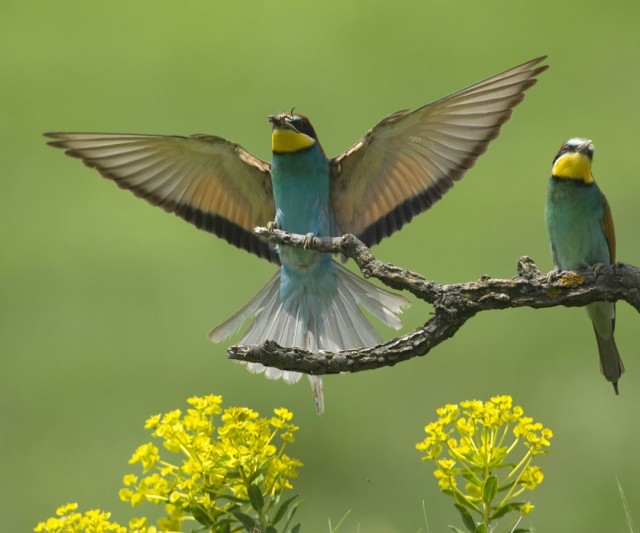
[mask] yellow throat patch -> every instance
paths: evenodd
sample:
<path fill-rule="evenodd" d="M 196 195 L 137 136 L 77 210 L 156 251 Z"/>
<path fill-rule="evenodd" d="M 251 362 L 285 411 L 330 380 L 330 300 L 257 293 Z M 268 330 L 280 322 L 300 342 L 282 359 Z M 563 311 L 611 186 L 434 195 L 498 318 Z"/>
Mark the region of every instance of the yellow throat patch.
<path fill-rule="evenodd" d="M 591 171 L 591 162 L 588 156 L 584 154 L 575 152 L 572 152 L 564 154 L 557 158 L 552 169 L 552 175 L 557 178 L 572 179 L 586 183 L 592 183 L 593 179 Z"/>
<path fill-rule="evenodd" d="M 314 144 L 315 144 L 315 140 L 306 134 L 300 133 L 291 129 L 285 129 L 275 128 L 272 133 L 272 148 L 273 152 L 282 153 L 287 153 L 296 152 L 308 148 Z"/>

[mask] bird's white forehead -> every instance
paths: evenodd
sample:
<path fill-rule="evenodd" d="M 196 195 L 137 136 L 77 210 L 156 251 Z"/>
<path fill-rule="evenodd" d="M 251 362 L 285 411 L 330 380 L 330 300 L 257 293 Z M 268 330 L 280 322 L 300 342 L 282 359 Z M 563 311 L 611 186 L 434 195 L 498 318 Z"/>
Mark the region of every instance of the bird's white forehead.
<path fill-rule="evenodd" d="M 593 152 L 594 150 L 594 145 L 592 141 L 586 138 L 576 137 L 570 139 L 564 144 L 570 147 L 578 147 L 587 144 L 589 145 L 589 150 Z"/>

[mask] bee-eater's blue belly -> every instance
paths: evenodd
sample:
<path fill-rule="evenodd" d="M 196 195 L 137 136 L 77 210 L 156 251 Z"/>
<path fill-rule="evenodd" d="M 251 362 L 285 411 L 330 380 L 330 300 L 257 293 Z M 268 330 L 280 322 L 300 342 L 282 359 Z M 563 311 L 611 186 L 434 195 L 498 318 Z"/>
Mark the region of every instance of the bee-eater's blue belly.
<path fill-rule="evenodd" d="M 329 193 L 329 173 L 328 164 L 323 153 L 315 148 L 304 154 L 274 157 L 272 169 L 272 176 L 276 206 L 276 224 L 281 230 L 304 235 L 310 233 L 321 236 L 328 236 L 330 232 Z M 336 271 L 331 255 L 303 249 L 279 246 L 278 251 L 282 264 L 280 293 L 286 308 L 302 308 L 304 313 L 316 315 L 333 299 L 336 291 Z"/>

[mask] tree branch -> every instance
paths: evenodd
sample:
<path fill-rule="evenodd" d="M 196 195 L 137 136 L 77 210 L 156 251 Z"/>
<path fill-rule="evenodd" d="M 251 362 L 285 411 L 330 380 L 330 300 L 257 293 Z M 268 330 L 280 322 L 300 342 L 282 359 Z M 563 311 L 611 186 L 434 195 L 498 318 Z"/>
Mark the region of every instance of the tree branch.
<path fill-rule="evenodd" d="M 267 366 L 313 374 L 330 374 L 368 370 L 396 364 L 414 357 L 425 355 L 442 342 L 453 336 L 470 318 L 483 311 L 523 307 L 539 309 L 556 306 L 576 307 L 597 301 L 626 301 L 640 313 L 640 268 L 622 263 L 577 271 L 541 273 L 533 261 L 525 255 L 517 261 L 517 275 L 510 279 L 495 279 L 485 276 L 474 282 L 444 285 L 428 280 L 417 274 L 377 260 L 366 246 L 352 234 L 337 238 L 296 235 L 277 230 L 256 227 L 255 232 L 275 244 L 297 247 L 344 255 L 354 260 L 365 277 L 374 277 L 393 289 L 408 291 L 434 306 L 434 315 L 425 325 L 408 334 L 376 346 L 333 353 L 328 352 L 314 353 L 298 348 L 282 347 L 270 340 L 259 346 L 234 345 L 228 348 L 229 359 L 247 362 L 259 362 Z"/>

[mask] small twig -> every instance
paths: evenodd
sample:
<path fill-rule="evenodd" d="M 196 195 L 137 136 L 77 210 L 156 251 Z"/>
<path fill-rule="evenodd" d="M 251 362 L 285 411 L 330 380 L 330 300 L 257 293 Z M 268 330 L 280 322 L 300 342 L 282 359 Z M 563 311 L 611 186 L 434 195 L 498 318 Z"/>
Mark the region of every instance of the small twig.
<path fill-rule="evenodd" d="M 525 256 L 518 260 L 516 277 L 509 279 L 496 279 L 486 276 L 474 282 L 444 285 L 428 280 L 417 274 L 377 260 L 366 246 L 352 234 L 337 238 L 296 235 L 277 230 L 256 227 L 256 233 L 279 245 L 299 247 L 348 256 L 354 260 L 365 277 L 373 277 L 396 290 L 406 290 L 434 306 L 434 315 L 424 326 L 410 333 L 377 346 L 334 353 L 324 352 L 312 353 L 302 349 L 281 347 L 270 340 L 259 346 L 236 345 L 227 349 L 230 359 L 249 362 L 259 362 L 267 366 L 313 374 L 332 374 L 344 372 L 355 372 L 393 365 L 411 358 L 428 354 L 435 346 L 453 336 L 473 315 L 483 311 L 521 307 L 542 308 L 558 306 L 582 306 L 595 301 L 625 301 L 640 312 L 640 268 L 623 263 L 572 272 L 553 272 L 546 275 L 542 274 L 531 259 Z"/>

